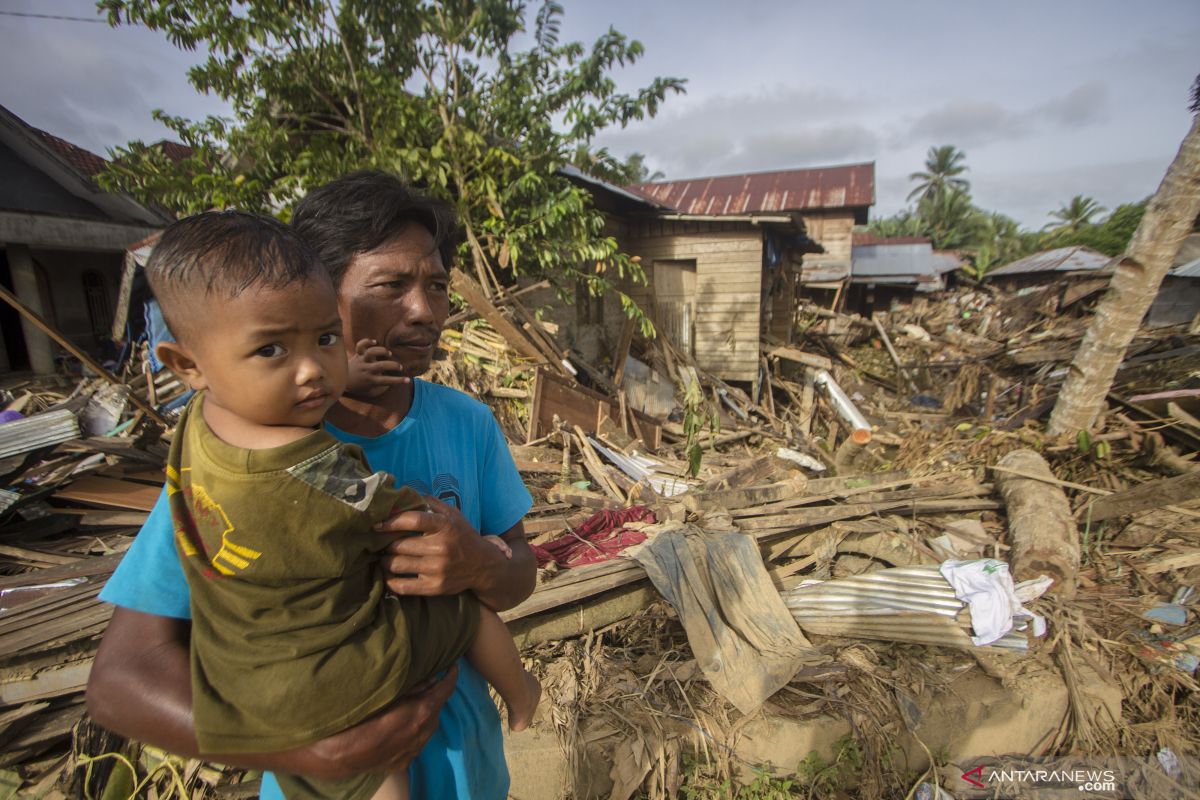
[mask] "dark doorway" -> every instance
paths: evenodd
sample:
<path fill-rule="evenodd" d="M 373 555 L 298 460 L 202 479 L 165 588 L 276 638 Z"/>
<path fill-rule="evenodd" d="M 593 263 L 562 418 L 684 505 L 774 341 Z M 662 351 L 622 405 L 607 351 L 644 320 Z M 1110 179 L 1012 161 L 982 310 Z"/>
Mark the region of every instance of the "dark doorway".
<path fill-rule="evenodd" d="M 12 307 L 6 303 L 0 303 L 0 332 L 7 355 L 7 360 L 12 371 L 26 371 L 30 369 L 30 364 L 20 314 Z M 6 250 L 0 250 L 0 283 L 10 292 L 15 293 Z"/>

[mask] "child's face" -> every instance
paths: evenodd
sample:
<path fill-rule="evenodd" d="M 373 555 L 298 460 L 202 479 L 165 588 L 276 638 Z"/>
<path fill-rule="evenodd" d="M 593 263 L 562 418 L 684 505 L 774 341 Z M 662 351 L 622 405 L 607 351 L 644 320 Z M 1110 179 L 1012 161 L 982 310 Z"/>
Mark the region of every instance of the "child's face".
<path fill-rule="evenodd" d="M 347 362 L 335 293 L 329 279 L 319 276 L 283 289 L 252 287 L 231 299 L 208 300 L 201 332 L 195 336 L 196 342 L 188 347 L 197 367 L 188 377 L 194 388 L 207 390 L 206 403 L 214 404 L 249 422 L 260 425 L 316 426 L 346 388 Z"/>

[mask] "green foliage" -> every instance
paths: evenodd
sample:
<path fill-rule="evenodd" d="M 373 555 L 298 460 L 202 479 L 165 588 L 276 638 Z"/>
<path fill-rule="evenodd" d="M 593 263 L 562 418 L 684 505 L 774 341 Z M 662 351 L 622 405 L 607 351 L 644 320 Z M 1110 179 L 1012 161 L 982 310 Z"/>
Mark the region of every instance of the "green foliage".
<path fill-rule="evenodd" d="M 746 785 L 739 784 L 730 779 L 716 780 L 701 762 L 685 758 L 684 781 L 680 788 L 681 795 L 688 800 L 787 800 L 791 798 L 823 798 L 853 796 L 862 774 L 865 758 L 861 745 L 848 735 L 834 743 L 832 760 L 827 762 L 815 753 L 811 753 L 799 764 L 791 777 L 773 775 L 767 768 L 753 768 L 753 780 Z"/>
<path fill-rule="evenodd" d="M 705 398 L 697 376 L 692 372 L 689 377 L 684 379 L 683 394 L 684 405 L 683 428 L 686 437 L 685 452 L 688 463 L 690 476 L 695 477 L 699 474 L 703 450 L 699 442 L 700 434 L 707 425 L 714 433 L 720 430 L 719 417 L 715 409 L 711 409 Z"/>
<path fill-rule="evenodd" d="M 1117 207 L 1104 221 L 1084 226 L 1074 232 L 1060 235 L 1052 235 L 1053 246 L 1063 247 L 1081 245 L 1111 256 L 1117 256 L 1124 252 L 1145 211 L 1148 199 L 1137 203 L 1123 204 Z"/>
<path fill-rule="evenodd" d="M 623 162 L 612 156 L 606 148 L 592 149 L 581 145 L 577 150 L 573 162 L 580 170 L 592 176 L 620 186 L 661 180 L 665 178 L 665 173 L 656 170 L 652 173 L 645 164 L 645 155 L 639 152 L 633 152 Z"/>
<path fill-rule="evenodd" d="M 931 146 L 927 154 L 925 170 L 912 173 L 909 178 L 920 182 L 911 192 L 906 199 L 911 200 L 916 197 L 923 201 L 939 194 L 955 191 L 967 194 L 970 188 L 968 180 L 957 177 L 967 171 L 965 164 L 965 153 L 951 144 L 935 147 Z"/>
<path fill-rule="evenodd" d="M 468 235 L 461 254 L 487 285 L 490 271 L 549 278 L 560 288 L 582 281 L 595 295 L 610 290 L 617 275 L 644 280 L 641 267 L 603 233 L 604 217 L 592 207 L 589 193 L 563 177 L 558 170 L 588 151 L 597 132 L 654 115 L 667 95 L 684 91 L 681 79 L 658 78 L 634 94 L 619 93 L 610 72 L 641 58 L 643 46 L 611 28 L 589 48 L 578 42 L 559 42 L 562 7 L 549 0 L 539 7 L 527 32 L 526 0 L 253 0 L 233 5 L 223 0 L 99 0 L 112 25 L 139 24 L 164 34 L 176 47 L 210 54 L 188 74 L 193 87 L 229 102 L 233 117 L 194 121 L 155 113 L 194 153 L 177 164 L 139 141 L 118 150 L 102 184 L 185 214 L 222 206 L 276 213 L 284 218 L 305 191 L 358 168 L 387 169 L 455 205 Z M 519 35 L 528 32 L 529 49 L 517 49 Z M 596 161 L 622 163 L 600 150 Z"/>
<path fill-rule="evenodd" d="M 1094 199 L 1080 195 L 1049 214 L 1057 220 L 1040 233 L 1021 229 L 1016 221 L 998 212 L 988 212 L 974 205 L 966 181 L 956 177 L 967 170 L 964 153 L 951 145 L 930 148 L 924 171 L 913 173 L 909 178 L 919 182 L 909 197 L 919 197 L 915 208 L 905 209 L 890 217 L 871 221 L 869 231 L 882 238 L 916 236 L 928 237 L 936 250 L 957 250 L 969 263 L 963 270 L 977 279 L 984 277 L 988 271 L 1042 250 L 1081 244 L 1111 256 L 1122 254 L 1140 221 L 1148 201 L 1121 205 L 1106 219 L 1098 223 L 1091 221 L 1104 210 Z"/>
<path fill-rule="evenodd" d="M 1092 224 L 1092 218 L 1106 210 L 1092 198 L 1076 194 L 1069 202 L 1058 209 L 1049 213 L 1049 216 L 1057 220 L 1057 224 L 1052 222 L 1043 229 L 1053 234 L 1072 234 L 1077 232 L 1081 229 Z"/>

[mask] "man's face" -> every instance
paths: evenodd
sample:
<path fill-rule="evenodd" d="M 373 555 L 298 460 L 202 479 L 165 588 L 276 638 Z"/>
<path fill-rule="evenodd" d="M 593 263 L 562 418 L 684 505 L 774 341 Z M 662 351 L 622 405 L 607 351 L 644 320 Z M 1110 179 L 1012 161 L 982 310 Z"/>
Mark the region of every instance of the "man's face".
<path fill-rule="evenodd" d="M 234 298 L 209 301 L 204 311 L 205 332 L 189 350 L 198 368 L 191 380 L 194 387 L 207 389 L 206 402 L 220 407 L 240 418 L 260 425 L 286 425 L 308 427 L 319 425 L 326 411 L 338 400 L 346 385 L 348 364 L 340 338 L 342 326 L 333 288 L 328 278 L 321 276 L 281 289 L 251 287 Z"/>
<path fill-rule="evenodd" d="M 343 275 L 339 291 L 338 308 L 344 324 L 345 345 L 348 353 L 353 354 L 358 341 L 371 338 L 390 351 L 393 359 L 403 365 L 403 376 L 413 377 L 423 374 L 430 366 L 444 324 L 449 314 L 448 274 L 430 233 L 418 223 L 410 223 L 394 238 L 374 250 L 354 256 Z"/>

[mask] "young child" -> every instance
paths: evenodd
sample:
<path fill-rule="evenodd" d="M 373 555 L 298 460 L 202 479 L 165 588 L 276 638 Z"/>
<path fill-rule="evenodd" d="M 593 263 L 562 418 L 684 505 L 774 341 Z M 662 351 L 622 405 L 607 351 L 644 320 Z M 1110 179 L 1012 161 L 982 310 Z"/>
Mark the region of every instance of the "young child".
<path fill-rule="evenodd" d="M 392 490 L 389 475 L 371 472 L 357 447 L 339 442 L 319 426 L 346 386 L 347 362 L 334 287 L 314 252 L 289 228 L 276 220 L 238 212 L 210 212 L 176 222 L 163 233 L 146 268 L 150 284 L 177 342 L 160 342 L 157 357 L 198 392 L 180 418 L 171 445 L 166 481 L 178 549 L 190 589 L 193 620 L 191 659 L 195 732 L 202 753 L 273 752 L 310 743 L 361 722 L 422 681 L 448 668 L 464 654 L 505 700 L 512 730 L 528 727 L 540 696 L 540 685 L 524 668 L 502 621 L 472 595 L 399 598 L 387 592 L 378 555 L 388 541 L 372 527 L 397 511 L 424 507 L 412 489 Z M 366 775 L 335 783 L 279 774 L 287 798 L 401 798 L 407 795 L 405 775 Z M 506 551 L 498 537 L 486 537 Z"/>

